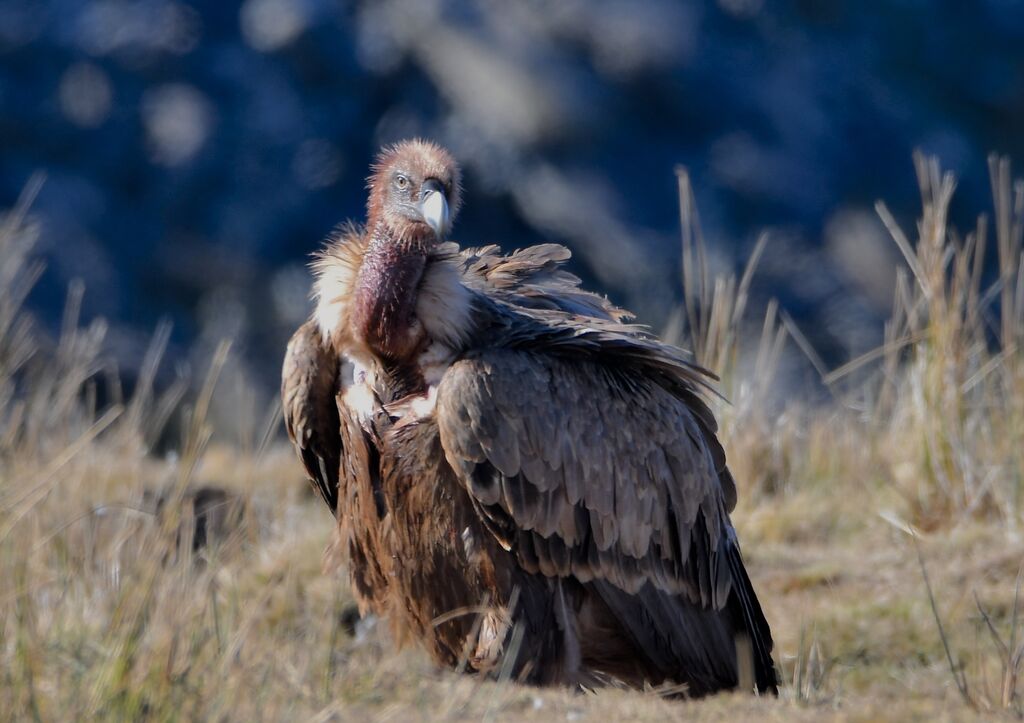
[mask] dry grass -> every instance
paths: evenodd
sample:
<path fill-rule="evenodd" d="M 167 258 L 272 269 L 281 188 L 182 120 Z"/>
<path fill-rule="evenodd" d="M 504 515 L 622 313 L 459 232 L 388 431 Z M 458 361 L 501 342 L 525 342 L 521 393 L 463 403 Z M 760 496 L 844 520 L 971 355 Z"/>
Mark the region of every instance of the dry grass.
<path fill-rule="evenodd" d="M 130 399 L 121 397 L 112 365 L 103 358 L 103 324 L 81 328 L 76 313 L 82 290 L 71 289 L 63 332 L 53 353 L 43 352 L 21 305 L 41 269 L 32 261 L 33 224 L 26 217 L 33 186 L 0 229 L 0 581 L 0 714 L 15 719 L 157 719 L 278 720 L 483 718 L 601 719 L 967 719 L 1023 712 L 1017 682 L 1024 643 L 1018 587 L 1024 544 L 1019 533 L 1024 446 L 1024 368 L 1018 348 L 1024 336 L 1024 185 L 1011 186 L 1008 164 L 994 160 L 996 279 L 984 276 L 990 233 L 984 221 L 961 239 L 945 222 L 952 182 L 932 161 L 918 159 L 924 209 L 916 234 L 906 237 L 882 206 L 881 211 L 907 261 L 883 349 L 822 378 L 831 395 L 829 404 L 772 397 L 783 345 L 797 345 L 821 367 L 794 324 L 772 304 L 751 347 L 741 332 L 755 260 L 741 279 L 709 279 L 685 175 L 681 181 L 688 299 L 674 333 L 691 340 L 700 360 L 720 372 L 731 405 L 719 408 L 732 465 L 744 488 L 735 518 L 752 574 L 775 632 L 777 657 L 788 683 L 778 701 L 731 695 L 686 704 L 614 689 L 589 696 L 484 682 L 435 670 L 417 651 L 394 652 L 379 628 L 346 630 L 347 583 L 321 571 L 321 554 L 332 532 L 327 513 L 306 491 L 298 465 L 265 423 L 256 424 L 248 447 L 212 445 L 207 410 L 227 349 L 220 349 L 188 411 L 179 453 L 159 460 L 148 451 L 185 391 L 184 383 L 156 394 L 152 382 L 167 333 L 158 329 L 148 364 Z M 197 489 L 205 485 L 227 490 L 238 505 L 206 534 L 209 545 L 193 548 L 194 531 L 204 524 Z M 737 373 L 742 358 L 752 358 L 753 375 Z"/>

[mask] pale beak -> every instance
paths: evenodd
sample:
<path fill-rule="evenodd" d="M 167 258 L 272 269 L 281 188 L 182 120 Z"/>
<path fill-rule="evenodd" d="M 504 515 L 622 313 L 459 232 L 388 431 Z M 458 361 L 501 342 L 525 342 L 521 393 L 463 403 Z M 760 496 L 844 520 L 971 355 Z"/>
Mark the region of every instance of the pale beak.
<path fill-rule="evenodd" d="M 448 203 L 444 193 L 444 189 L 440 182 L 434 179 L 428 179 L 421 185 L 419 210 L 425 223 L 432 229 L 439 240 L 443 238 L 449 229 L 450 220 Z"/>

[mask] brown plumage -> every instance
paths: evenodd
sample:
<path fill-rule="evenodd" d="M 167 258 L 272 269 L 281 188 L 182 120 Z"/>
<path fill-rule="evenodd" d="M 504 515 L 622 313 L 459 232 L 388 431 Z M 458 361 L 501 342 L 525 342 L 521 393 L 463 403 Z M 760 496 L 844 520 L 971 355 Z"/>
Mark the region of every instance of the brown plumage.
<path fill-rule="evenodd" d="M 366 228 L 346 227 L 331 241 L 315 265 L 317 311 L 289 343 L 281 390 L 288 430 L 312 481 L 336 515 L 359 605 L 389 619 L 399 640 L 418 639 L 441 664 L 492 674 L 505 669 L 524 682 L 592 685 L 613 680 L 633 686 L 679 684 L 694 696 L 741 685 L 767 692 L 776 688 L 770 631 L 744 568 L 729 515 L 737 495 L 704 395 L 712 379 L 675 348 L 660 342 L 604 298 L 580 289 L 579 280 L 560 267 L 570 254 L 561 246 L 542 245 L 504 256 L 494 247 L 462 250 L 442 240 L 459 205 L 459 172 L 451 156 L 434 144 L 413 140 L 386 150 L 372 171 Z"/>

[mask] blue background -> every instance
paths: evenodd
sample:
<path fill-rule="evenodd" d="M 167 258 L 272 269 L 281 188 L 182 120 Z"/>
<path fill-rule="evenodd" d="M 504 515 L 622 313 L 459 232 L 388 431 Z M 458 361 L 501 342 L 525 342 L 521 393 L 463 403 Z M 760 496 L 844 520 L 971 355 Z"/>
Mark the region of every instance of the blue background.
<path fill-rule="evenodd" d="M 935 154 L 961 177 L 952 220 L 963 228 L 990 206 L 986 157 L 992 150 L 1024 158 L 1024 4 L 1013 2 L 850 1 L 584 2 L 246 0 L 242 2 L 0 0 L 0 206 L 10 207 L 34 170 L 48 176 L 32 213 L 48 270 L 29 300 L 45 328 L 57 329 L 68 281 L 79 278 L 86 283 L 84 316 L 104 315 L 111 321 L 110 347 L 129 382 L 159 318 L 174 321 L 170 369 L 205 353 L 222 336 L 234 337 L 241 374 L 269 391 L 273 387 L 287 335 L 309 313 L 307 259 L 335 223 L 363 216 L 367 167 L 380 144 L 418 134 L 448 145 L 466 167 L 465 206 L 454 235 L 464 245 L 499 243 L 507 249 L 553 239 L 575 250 L 574 271 L 658 328 L 681 298 L 676 163 L 689 168 L 716 270 L 741 266 L 760 230 L 774 231 L 755 291 L 757 302 L 777 296 L 829 362 L 838 362 L 877 343 L 898 256 L 871 209 L 882 198 L 909 229 L 919 205 L 911 155 L 915 147 Z"/>

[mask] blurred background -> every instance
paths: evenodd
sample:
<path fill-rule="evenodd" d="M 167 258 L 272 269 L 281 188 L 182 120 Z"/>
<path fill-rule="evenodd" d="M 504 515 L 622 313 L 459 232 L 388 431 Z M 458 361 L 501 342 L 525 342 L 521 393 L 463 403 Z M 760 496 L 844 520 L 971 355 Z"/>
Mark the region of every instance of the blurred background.
<path fill-rule="evenodd" d="M 173 0 L 0 0 L 0 207 L 10 207 L 35 171 L 47 173 L 31 219 L 47 269 L 29 301 L 42 327 L 57 333 L 69 281 L 85 282 L 83 316 L 109 319 L 108 346 L 129 385 L 160 320 L 174 325 L 164 375 L 188 374 L 223 336 L 235 340 L 231 379 L 272 399 L 286 339 L 310 311 L 307 260 L 333 226 L 348 218 L 362 219 L 368 165 L 379 145 L 410 136 L 428 136 L 449 147 L 466 167 L 466 201 L 454 235 L 464 246 L 499 242 L 506 250 L 547 240 L 565 243 L 575 251 L 573 271 L 658 329 L 681 299 L 677 163 L 689 168 L 714 268 L 726 271 L 744 264 L 760 231 L 773 232 L 755 284 L 755 299 L 778 298 L 829 364 L 840 362 L 879 343 L 899 257 L 871 206 L 884 198 L 901 224 L 911 225 L 919 206 L 911 156 L 914 147 L 935 154 L 961 177 L 952 220 L 963 229 L 991 205 L 985 156 L 993 150 L 1024 159 L 1024 5 L 1010 0 L 882 0 L 873 3 L 833 0 L 679 2 L 439 0 L 246 0 L 240 3 Z"/>

